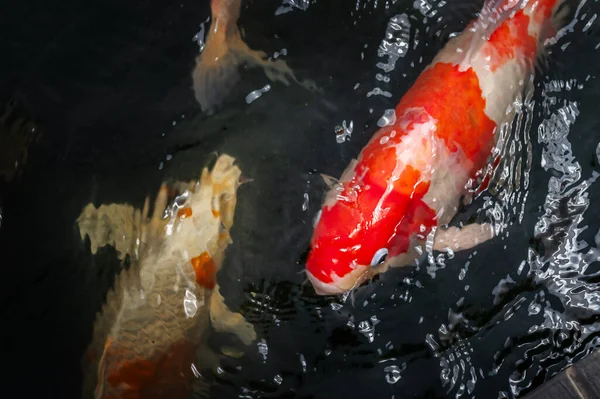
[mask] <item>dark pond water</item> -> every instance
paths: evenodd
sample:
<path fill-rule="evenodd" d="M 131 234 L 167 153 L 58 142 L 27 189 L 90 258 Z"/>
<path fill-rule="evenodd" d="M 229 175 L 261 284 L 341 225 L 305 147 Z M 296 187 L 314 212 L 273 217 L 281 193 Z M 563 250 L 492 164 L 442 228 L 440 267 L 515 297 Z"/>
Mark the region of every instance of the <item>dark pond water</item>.
<path fill-rule="evenodd" d="M 419 268 L 393 270 L 354 292 L 351 299 L 316 297 L 302 274 L 302 261 L 325 188 L 318 173 L 339 176 L 377 128 L 379 118 L 394 105 L 453 32 L 460 32 L 481 6 L 481 2 L 428 0 L 368 1 L 322 0 L 294 8 L 277 0 L 244 2 L 240 22 L 250 46 L 272 54 L 287 49 L 284 57 L 300 77 L 314 80 L 324 93 L 315 95 L 296 85 L 272 84 L 271 90 L 249 105 L 245 95 L 270 83 L 259 69 L 246 70 L 222 109 L 212 117 L 201 114 L 191 87 L 191 72 L 199 49 L 193 38 L 210 15 L 209 1 L 83 2 L 27 1 L 0 5 L 1 40 L 0 93 L 5 104 L 16 96 L 43 134 L 31 147 L 26 162 L 14 178 L 0 184 L 1 322 L 4 397 L 79 398 L 81 380 L 80 359 L 90 339 L 94 318 L 120 266 L 109 249 L 93 257 L 79 237 L 75 221 L 85 203 L 127 202 L 141 207 L 145 197 L 154 193 L 163 179 L 192 179 L 214 151 L 235 156 L 244 174 L 254 180 L 240 188 L 232 239 L 219 280 L 228 306 L 243 313 L 256 327 L 259 337 L 240 360 L 224 359 L 221 372 L 212 376 L 214 398 L 430 398 L 463 397 L 500 398 L 521 396 L 600 345 L 600 272 L 599 167 L 600 116 L 598 112 L 600 31 L 596 15 L 600 8 L 596 1 L 572 2 L 568 22 L 536 80 L 535 93 L 527 99 L 507 141 L 512 160 L 504 163 L 493 187 L 457 216 L 458 221 L 476 217 L 504 226 L 501 236 L 466 253 L 424 259 Z M 354 127 L 350 139 L 338 144 L 334 130 L 344 122 Z M 381 52 L 381 48 L 403 49 L 395 61 Z M 379 63 L 395 66 L 388 73 Z"/>

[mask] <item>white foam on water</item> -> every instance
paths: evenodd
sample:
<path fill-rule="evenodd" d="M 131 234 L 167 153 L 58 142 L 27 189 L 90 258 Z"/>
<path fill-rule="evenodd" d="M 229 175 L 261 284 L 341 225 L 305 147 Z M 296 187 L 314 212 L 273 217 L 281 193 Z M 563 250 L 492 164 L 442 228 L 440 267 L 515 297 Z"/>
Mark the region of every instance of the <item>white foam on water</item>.
<path fill-rule="evenodd" d="M 210 17 L 209 16 L 206 20 L 199 25 L 200 27 L 199 31 L 193 36 L 192 41 L 196 42 L 198 44 L 199 48 L 199 52 L 203 51 L 205 47 L 206 33 L 206 24 L 210 21 Z"/>
<path fill-rule="evenodd" d="M 285 14 L 294 10 L 294 9 L 298 9 L 304 11 L 308 9 L 310 5 L 310 0 L 284 0 L 282 5 L 278 7 L 276 11 L 275 10 L 275 15 L 280 15 Z"/>
<path fill-rule="evenodd" d="M 377 87 L 372 90 L 368 92 L 366 96 L 368 97 L 375 96 L 383 96 L 389 98 L 393 97 L 392 96 L 392 94 L 388 91 L 382 90 L 381 88 Z"/>
<path fill-rule="evenodd" d="M 376 64 L 377 68 L 381 69 L 386 74 L 394 70 L 397 61 L 406 55 L 410 46 L 410 22 L 406 13 L 394 15 L 389 21 L 385 31 L 384 36 L 377 50 L 378 57 L 384 60 Z"/>
<path fill-rule="evenodd" d="M 249 104 L 255 101 L 259 98 L 265 93 L 269 91 L 271 88 L 271 86 L 272 85 L 268 84 L 263 87 L 263 88 L 255 90 L 251 92 L 246 96 L 245 100 L 247 104 Z"/>
<path fill-rule="evenodd" d="M 377 126 L 379 127 L 383 127 L 393 125 L 396 121 L 396 117 L 395 110 L 393 109 L 389 109 L 385 110 L 383 115 L 377 122 Z"/>
<path fill-rule="evenodd" d="M 347 124 L 346 120 L 344 120 L 341 126 L 337 125 L 335 129 L 336 135 L 336 142 L 340 144 L 344 142 L 351 137 L 353 130 L 353 120 L 350 120 L 348 124 Z"/>

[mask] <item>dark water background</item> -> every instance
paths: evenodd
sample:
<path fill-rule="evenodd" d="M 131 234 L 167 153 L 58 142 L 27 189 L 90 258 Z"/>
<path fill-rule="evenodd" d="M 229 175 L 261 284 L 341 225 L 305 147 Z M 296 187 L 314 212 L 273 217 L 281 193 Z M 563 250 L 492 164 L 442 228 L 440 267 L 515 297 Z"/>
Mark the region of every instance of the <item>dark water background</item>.
<path fill-rule="evenodd" d="M 0 94 L 4 102 L 19 93 L 43 130 L 43 139 L 30 150 L 30 158 L 18 179 L 0 185 L 3 217 L 0 229 L 1 276 L 0 301 L 3 397 L 76 398 L 80 391 L 80 357 L 91 336 L 93 320 L 120 266 L 109 249 L 93 257 L 79 239 L 75 221 L 85 203 L 127 202 L 141 207 L 146 196 L 155 194 L 162 179 L 196 177 L 214 150 L 236 157 L 245 175 L 255 180 L 239 189 L 232 244 L 219 279 L 228 304 L 256 324 L 259 340 L 240 361 L 224 360 L 222 374 L 215 379 L 214 397 L 384 398 L 507 397 L 522 395 L 598 345 L 599 314 L 598 213 L 600 187 L 590 179 L 599 172 L 598 49 L 600 34 L 595 16 L 600 9 L 596 2 L 573 3 L 569 17 L 574 26 L 555 44 L 546 69 L 537 76 L 529 117 L 514 142 L 524 144 L 521 159 L 532 156 L 527 188 L 499 188 L 497 196 L 485 195 L 458 217 L 465 219 L 487 208 L 487 217 L 507 225 L 499 238 L 445 261 L 445 268 L 424 264 L 418 269 L 394 270 L 355 292 L 352 300 L 316 297 L 304 282 L 301 259 L 311 235 L 311 224 L 325 189 L 317 173 L 338 176 L 371 136 L 384 110 L 393 106 L 452 33 L 461 31 L 482 2 L 391 2 L 324 0 L 276 17 L 280 1 L 247 1 L 240 22 L 250 46 L 271 54 L 286 47 L 286 59 L 300 77 L 313 79 L 324 91 L 318 96 L 299 87 L 278 85 L 249 106 L 243 100 L 248 93 L 269 83 L 261 70 L 247 70 L 222 110 L 211 118 L 201 115 L 192 93 L 190 75 L 199 46 L 191 39 L 210 14 L 208 1 L 84 2 L 25 1 L 0 4 L 0 54 Z M 387 83 L 376 80 L 379 47 L 391 17 L 404 14 L 409 23 L 398 40 L 409 45 L 406 55 L 398 59 Z M 337 144 L 334 129 L 345 120 L 355 126 L 350 141 Z M 376 86 L 393 96 L 366 96 Z"/>

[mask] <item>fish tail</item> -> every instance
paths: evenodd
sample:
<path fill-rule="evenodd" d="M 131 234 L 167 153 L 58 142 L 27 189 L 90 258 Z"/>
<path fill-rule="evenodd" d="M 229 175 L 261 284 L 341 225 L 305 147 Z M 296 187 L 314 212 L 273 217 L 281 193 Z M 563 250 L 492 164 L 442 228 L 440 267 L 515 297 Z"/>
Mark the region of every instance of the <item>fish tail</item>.
<path fill-rule="evenodd" d="M 210 31 L 203 51 L 196 59 L 196 66 L 193 72 L 193 85 L 196 99 L 201 107 L 202 111 L 212 113 L 223 101 L 239 80 L 238 67 L 242 60 L 241 55 L 245 53 L 247 47 L 241 38 L 237 26 L 233 26 L 230 34 L 215 29 Z"/>
<path fill-rule="evenodd" d="M 213 22 L 203 51 L 196 59 L 196 64 L 193 74 L 193 85 L 196 99 L 204 112 L 213 113 L 229 94 L 240 79 L 239 68 L 242 64 L 246 64 L 250 67 L 259 67 L 263 69 L 267 77 L 273 82 L 277 81 L 289 86 L 292 81 L 297 83 L 312 91 L 316 90 L 314 83 L 310 81 L 299 82 L 291 68 L 282 60 L 269 60 L 265 52 L 251 49 L 245 42 L 237 25 L 237 21 L 232 18 L 217 18 L 213 17 Z"/>

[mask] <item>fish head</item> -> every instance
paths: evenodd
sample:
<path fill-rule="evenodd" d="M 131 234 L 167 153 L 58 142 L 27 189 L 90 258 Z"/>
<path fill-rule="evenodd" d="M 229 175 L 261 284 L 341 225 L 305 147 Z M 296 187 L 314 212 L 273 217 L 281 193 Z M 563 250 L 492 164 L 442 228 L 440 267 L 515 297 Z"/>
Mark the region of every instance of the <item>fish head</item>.
<path fill-rule="evenodd" d="M 341 190 L 334 203 L 323 207 L 316 223 L 306 264 L 307 275 L 317 293 L 321 295 L 329 295 L 340 294 L 360 285 L 377 274 L 387 270 L 390 260 L 408 251 L 410 240 L 410 232 L 402 228 L 411 202 L 410 198 L 376 185 L 356 185 L 348 184 Z"/>

